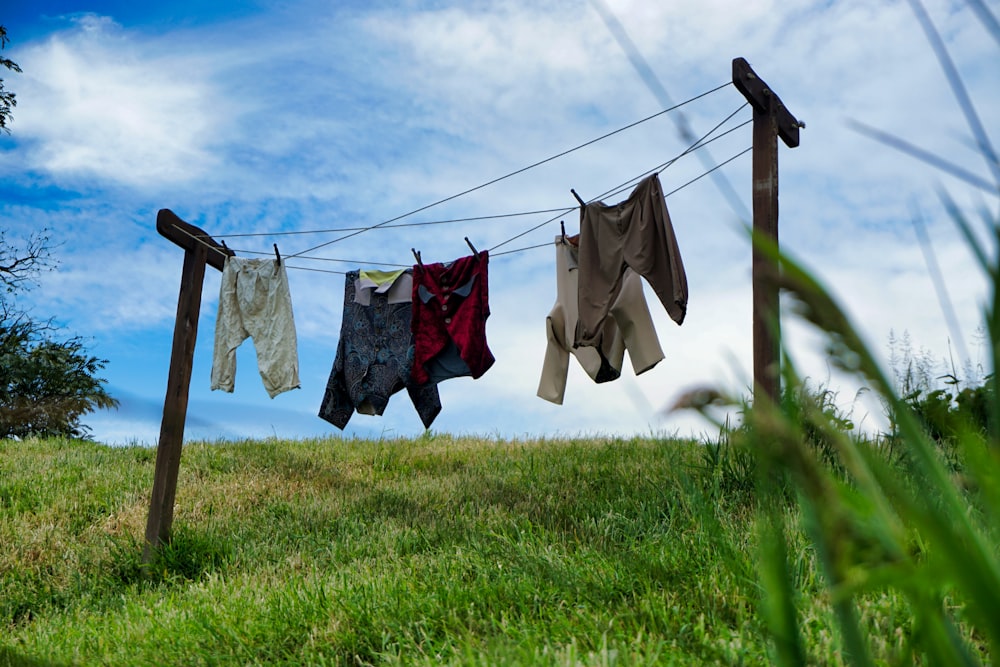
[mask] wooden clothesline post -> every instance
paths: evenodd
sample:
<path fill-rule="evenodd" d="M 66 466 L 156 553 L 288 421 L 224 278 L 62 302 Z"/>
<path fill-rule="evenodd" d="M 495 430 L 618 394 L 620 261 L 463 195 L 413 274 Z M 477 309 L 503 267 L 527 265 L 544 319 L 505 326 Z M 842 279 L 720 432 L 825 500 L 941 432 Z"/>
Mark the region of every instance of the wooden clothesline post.
<path fill-rule="evenodd" d="M 754 235 L 769 240 L 778 248 L 778 136 L 792 149 L 799 145 L 799 128 L 804 126 L 786 108 L 780 99 L 754 71 L 744 58 L 735 58 L 732 63 L 732 82 L 753 107 L 752 194 Z M 752 256 L 754 404 L 759 404 L 764 397 L 773 402 L 778 402 L 780 391 L 780 338 L 779 293 L 774 273 L 778 267 L 754 246 Z"/>
<path fill-rule="evenodd" d="M 225 256 L 233 253 L 217 243 L 202 230 L 183 221 L 167 208 L 158 212 L 156 226 L 159 233 L 185 250 L 166 392 L 155 466 L 154 480 L 146 529 L 143 562 L 148 564 L 152 559 L 155 549 L 162 543 L 169 541 L 183 439 L 205 268 L 209 265 L 221 271 L 224 266 Z"/>

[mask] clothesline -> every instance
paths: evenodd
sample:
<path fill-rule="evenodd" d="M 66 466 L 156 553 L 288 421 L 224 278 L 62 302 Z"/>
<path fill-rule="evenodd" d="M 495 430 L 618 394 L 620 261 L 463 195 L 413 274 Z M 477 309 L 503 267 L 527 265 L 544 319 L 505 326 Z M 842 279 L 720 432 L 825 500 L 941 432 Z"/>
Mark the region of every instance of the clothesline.
<path fill-rule="evenodd" d="M 438 225 L 501 219 L 553 213 L 561 215 L 574 210 L 574 205 L 554 208 L 447 219 L 391 224 L 385 224 L 378 226 L 342 227 L 302 230 L 255 232 L 240 232 L 214 235 L 214 238 L 223 239 L 321 234 L 355 231 L 366 231 L 376 229 L 390 229 Z M 630 184 L 653 172 L 671 164 L 679 158 L 687 154 L 690 150 L 667 162 L 626 183 L 613 191 L 599 196 L 605 197 L 627 189 Z M 726 136 L 752 123 L 752 118 L 703 142 L 694 148 L 697 150 Z M 722 125 L 733 116 L 735 112 L 724 120 Z"/>
<path fill-rule="evenodd" d="M 624 192 L 635 183 L 653 173 L 660 173 L 683 157 L 753 122 L 748 120 L 714 137 L 708 138 L 748 105 L 744 103 L 712 128 L 696 141 L 675 157 L 591 199 L 595 201 Z M 492 254 L 496 249 L 543 227 L 577 208 L 572 206 L 559 209 L 550 209 L 503 216 L 482 216 L 475 218 L 480 220 L 514 216 L 556 212 L 556 215 L 490 248 Z M 358 262 L 354 260 L 348 260 L 307 256 L 308 250 L 287 256 L 286 259 L 298 258 L 319 261 L 330 261 L 366 265 L 401 267 L 409 265 L 380 262 Z M 664 196 L 668 196 L 677 192 L 751 150 L 747 148 L 742 152 L 694 178 Z M 495 254 L 497 256 L 533 249 L 547 244 L 543 244 Z M 381 227 L 377 226 L 358 228 L 352 236 Z M 239 250 L 242 254 L 267 255 L 271 253 L 257 251 Z M 449 221 L 432 221 L 439 225 Z M 274 232 L 273 235 L 280 235 L 284 232 Z M 294 265 L 288 268 L 303 268 Z M 315 271 L 325 271 L 321 269 L 311 269 Z M 341 273 L 326 270 L 331 273 Z"/>
<path fill-rule="evenodd" d="M 595 383 L 619 378 L 626 351 L 637 376 L 664 358 L 644 299 L 641 279 L 647 280 L 672 321 L 682 325 L 687 308 L 687 283 L 665 202 L 666 197 L 657 173 L 639 183 L 623 208 L 581 204 L 580 237 L 558 237 L 549 243 L 492 254 L 502 255 L 545 246 L 556 248 L 557 300 L 546 320 L 546 351 L 537 397 L 561 404 L 572 354 Z M 409 271 L 351 271 L 345 281 L 345 306 L 337 352 L 319 416 L 340 428 L 346 425 L 337 408 L 380 416 L 389 396 L 400 388 L 378 393 L 396 378 L 416 377 L 416 373 L 386 374 L 394 363 L 411 358 L 391 346 L 412 333 L 412 356 L 429 374 L 431 362 L 447 374 L 431 379 L 481 375 L 493 360 L 486 345 L 484 324 L 489 315 L 486 291 L 488 260 L 473 248 L 474 255 L 445 263 L 418 264 Z M 201 230 L 179 219 L 167 208 L 157 214 L 157 231 L 185 251 L 185 256 L 152 493 L 146 527 L 143 563 L 152 563 L 157 548 L 169 541 L 206 263 L 223 270 L 223 287 L 237 271 L 260 271 L 272 283 L 280 275 L 283 289 L 267 292 L 290 305 L 284 261 L 272 262 L 232 257 L 221 266 L 220 256 L 230 257 L 235 253 Z M 754 159 L 777 174 L 777 157 L 773 147 L 779 137 L 791 148 L 798 146 L 798 128 L 804 127 L 742 57 L 733 60 L 733 84 L 755 108 Z M 752 268 L 755 300 L 753 329 L 755 393 L 774 401 L 780 388 L 778 378 L 780 342 L 763 320 L 777 308 L 778 290 L 767 277 L 768 268 L 756 262 Z M 777 179 L 754 193 L 754 220 L 770 228 L 777 244 Z M 347 306 L 409 306 L 413 317 L 402 314 L 388 328 L 368 312 L 361 327 L 348 316 Z M 363 351 L 349 376 L 338 376 L 341 344 L 354 333 L 350 345 Z M 411 393 L 415 409 L 427 428 L 440 407 Z M 616 314 L 617 334 L 604 328 L 610 308 L 619 310 L 636 346 L 623 339 Z M 348 396 L 351 405 L 328 405 L 330 390 L 349 386 L 359 389 Z M 713 173 L 732 190 L 719 168 L 745 154 L 745 150 L 721 164 L 704 164 L 704 176 Z M 352 231 L 352 235 L 386 225 L 465 193 L 461 193 L 376 225 Z M 484 355 L 468 360 L 469 346 L 458 347 L 461 338 L 467 341 L 475 334 Z M 631 265 L 652 249 L 660 254 L 653 267 Z M 258 353 L 258 367 L 270 395 L 293 384 L 269 385 Z M 220 292 L 220 312 L 216 319 L 216 351 L 224 302 L 233 305 Z M 636 215 L 662 221 L 663 225 L 630 224 Z M 605 289 L 616 276 L 629 276 L 613 294 Z M 624 266 L 625 271 L 593 271 L 609 264 Z M 446 344 L 440 354 L 426 348 L 427 342 Z M 465 368 L 456 365 L 447 345 L 454 347 Z M 424 323 L 445 326 L 444 339 Z M 580 312 L 569 318 L 565 306 L 576 303 Z M 424 322 L 429 311 L 439 311 L 432 322 Z M 217 388 L 215 358 L 213 352 L 213 389 Z M 297 359 L 294 363 L 294 385 L 298 385 Z M 611 345 L 602 348 L 593 333 Z M 470 268 L 472 273 L 458 276 L 457 270 Z M 430 269 L 437 273 L 436 279 L 425 279 Z M 759 287 L 762 304 L 771 306 L 757 309 Z M 480 325 L 474 333 L 466 324 Z M 270 325 L 265 338 L 273 337 Z"/>
<path fill-rule="evenodd" d="M 382 416 L 392 396 L 405 388 L 425 428 L 430 428 L 442 407 L 437 385 L 454 378 L 480 378 L 497 361 L 487 343 L 486 322 L 490 315 L 488 254 L 472 248 L 473 254 L 444 263 L 418 261 L 410 268 L 388 271 L 360 269 L 346 272 L 343 315 L 334 361 L 317 415 L 342 431 L 355 413 Z M 546 350 L 537 396 L 562 405 L 571 353 L 596 383 L 610 382 L 620 377 L 626 350 L 637 376 L 651 369 L 665 357 L 644 298 L 640 277 L 650 284 L 670 318 L 680 326 L 685 320 L 688 298 L 687 278 L 657 172 L 638 182 L 624 207 L 584 204 L 578 238 L 556 237 L 557 296 L 546 322 Z M 224 262 L 216 322 L 210 389 L 232 392 L 235 386 L 236 352 L 246 339 L 252 337 L 263 385 L 270 397 L 301 387 L 295 326 L 286 262 L 233 257 Z"/>
<path fill-rule="evenodd" d="M 567 207 L 544 209 L 539 210 L 448 219 L 413 222 L 384 225 L 378 229 L 386 229 L 435 225 L 517 217 L 566 211 Z M 260 232 L 217 234 L 214 238 L 262 237 L 319 234 L 339 232 L 369 230 L 370 226 L 363 227 L 343 227 L 326 229 Z"/>
<path fill-rule="evenodd" d="M 390 229 L 450 224 L 466 222 L 475 222 L 553 213 L 562 215 L 575 210 L 575 205 L 555 208 L 467 217 L 380 225 L 377 229 Z M 223 239 L 321 234 L 356 231 L 368 231 L 376 228 L 370 226 L 343 227 L 303 230 L 231 233 L 214 235 L 214 238 Z M 703 142 L 694 149 L 697 150 L 730 134 L 752 123 L 752 118 Z M 599 196 L 606 197 L 626 189 L 630 184 L 655 171 L 667 166 L 680 157 L 685 156 L 686 151 L 670 161 L 659 166 L 628 182 L 616 190 Z M 731 114 L 720 125 L 730 119 L 735 114 Z M 704 175 L 713 171 L 709 170 Z"/>
<path fill-rule="evenodd" d="M 320 261 L 346 263 L 358 266 L 382 266 L 398 268 L 406 268 L 411 264 L 404 264 L 319 257 L 302 256 L 298 259 L 307 259 L 313 261 Z M 674 189 L 664 194 L 665 199 L 751 151 L 753 147 L 749 147 Z M 547 242 L 500 252 L 494 252 L 490 248 L 490 256 L 495 257 L 513 254 L 535 249 L 551 246 L 551 241 Z M 302 270 L 343 275 L 348 272 L 293 265 L 287 265 L 287 269 Z M 266 256 L 272 254 L 268 252 L 248 250 L 233 250 L 242 254 Z M 522 236 L 552 222 L 560 216 L 556 216 L 521 234 Z M 570 212 L 577 207 L 570 207 L 561 211 Z M 493 247 L 495 248 L 505 244 L 506 242 Z"/>
<path fill-rule="evenodd" d="M 422 263 L 394 271 L 359 269 L 346 272 L 343 312 L 335 357 L 317 416 L 343 431 L 355 413 L 382 416 L 392 396 L 405 389 L 425 428 L 429 428 L 442 409 L 438 384 L 455 378 L 483 376 L 497 361 L 487 343 L 486 323 L 490 315 L 488 254 L 472 248 L 473 254 L 450 261 Z M 680 326 L 685 321 L 688 299 L 687 280 L 658 173 L 654 172 L 635 185 L 624 207 L 584 203 L 578 237 L 556 236 L 556 301 L 545 321 L 547 346 L 536 396 L 553 403 L 563 404 L 571 354 L 597 384 L 620 378 L 626 350 L 637 376 L 653 368 L 665 357 L 643 294 L 641 279 L 649 283 L 670 319 Z M 301 387 L 295 329 L 286 262 L 235 257 L 227 260 L 222 271 L 210 389 L 232 392 L 235 385 L 236 351 L 247 338 L 253 338 L 261 379 L 270 397 Z"/>
<path fill-rule="evenodd" d="M 640 120 L 557 154 L 534 163 L 474 187 L 431 203 L 364 229 L 355 231 L 289 256 L 290 258 L 306 254 L 373 229 L 379 228 L 433 207 L 489 186 L 564 156 L 659 116 L 682 107 L 733 84 L 731 81 Z"/>
<path fill-rule="evenodd" d="M 686 101 L 555 155 L 485 183 L 396 217 L 371 226 L 322 230 L 280 232 L 238 233 L 217 236 L 221 239 L 228 238 L 350 231 L 350 233 L 297 253 L 285 256 L 284 260 L 299 258 L 314 261 L 327 261 L 376 266 L 403 267 L 410 265 L 384 262 L 362 261 L 308 256 L 307 253 L 374 229 L 441 224 L 470 221 L 477 221 L 551 213 L 556 215 L 517 234 L 490 248 L 489 252 L 495 256 L 511 254 L 547 246 L 548 242 L 498 253 L 494 250 L 545 226 L 577 208 L 573 206 L 532 211 L 423 222 L 392 224 L 398 220 L 480 189 L 590 145 L 724 88 L 728 83 L 691 98 Z M 628 189 L 633 184 L 654 173 L 661 173 L 681 158 L 749 124 L 750 119 L 713 137 L 714 133 L 748 105 L 744 103 L 696 141 L 675 157 L 589 200 L 591 202 L 615 195 Z M 665 197 L 675 193 L 732 161 L 752 149 L 748 148 L 743 151 L 666 194 Z M 345 272 L 286 264 L 288 268 L 340 274 Z M 231 249 L 245 255 L 268 255 L 271 253 L 242 249 Z M 183 230 L 185 234 L 206 245 L 208 241 Z"/>

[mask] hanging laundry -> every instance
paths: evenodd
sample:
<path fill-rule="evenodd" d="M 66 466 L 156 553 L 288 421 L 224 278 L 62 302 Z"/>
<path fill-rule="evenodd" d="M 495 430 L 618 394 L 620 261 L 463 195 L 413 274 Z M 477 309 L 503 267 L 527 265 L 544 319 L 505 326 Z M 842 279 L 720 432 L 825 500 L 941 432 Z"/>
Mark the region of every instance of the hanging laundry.
<path fill-rule="evenodd" d="M 547 344 L 537 396 L 557 404 L 563 403 L 567 380 L 570 352 L 574 355 L 587 374 L 597 383 L 612 381 L 620 376 L 627 348 L 634 371 L 638 375 L 652 368 L 664 357 L 643 293 L 640 276 L 627 267 L 623 275 L 621 289 L 601 327 L 600 345 L 595 347 L 573 347 L 572 343 L 578 319 L 578 236 L 559 236 L 555 238 L 556 255 L 557 295 L 556 302 L 546 319 Z"/>
<path fill-rule="evenodd" d="M 272 399 L 280 393 L 299 387 L 297 344 L 289 287 L 284 265 L 272 259 L 250 259 L 227 257 L 223 269 L 215 334 L 211 386 L 212 390 L 233 391 L 236 371 L 236 350 L 248 337 L 252 338 L 256 353 L 259 371 L 266 390 Z"/>
<path fill-rule="evenodd" d="M 429 428 L 441 409 L 437 388 L 433 385 L 420 385 L 412 379 L 414 344 L 411 328 L 413 276 L 409 269 L 393 272 L 350 271 L 346 274 L 343 318 L 336 356 L 321 404 L 319 416 L 340 429 L 344 428 L 355 411 L 369 415 L 382 415 L 391 396 L 405 387 L 425 427 Z"/>
<path fill-rule="evenodd" d="M 621 290 L 626 267 L 630 267 L 647 280 L 672 319 L 679 325 L 683 322 L 687 309 L 688 289 L 685 272 L 658 176 L 654 173 L 639 183 L 627 200 L 613 206 L 594 201 L 581 208 L 581 228 L 579 250 L 579 290 L 578 295 L 579 317 L 575 334 L 575 346 L 601 347 L 604 323 Z"/>
<path fill-rule="evenodd" d="M 489 314 L 488 295 L 488 252 L 484 251 L 446 263 L 418 264 L 413 267 L 413 310 L 412 327 L 415 343 L 414 379 L 419 383 L 435 383 L 461 376 L 481 377 L 492 365 L 495 360 L 487 344 L 485 326 Z"/>

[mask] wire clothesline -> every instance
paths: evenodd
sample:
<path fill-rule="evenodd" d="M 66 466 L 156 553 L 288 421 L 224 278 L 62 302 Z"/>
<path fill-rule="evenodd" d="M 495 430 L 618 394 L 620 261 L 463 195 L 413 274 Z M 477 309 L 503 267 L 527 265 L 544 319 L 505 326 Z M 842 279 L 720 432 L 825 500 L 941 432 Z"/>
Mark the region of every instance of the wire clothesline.
<path fill-rule="evenodd" d="M 565 211 L 566 207 L 548 209 L 458 218 L 439 220 L 434 220 L 383 225 L 377 229 L 384 229 L 425 226 L 478 221 L 525 216 Z M 352 231 L 365 231 L 373 228 L 370 226 L 362 227 L 343 227 L 323 229 L 283 231 L 218 234 L 214 236 L 217 238 L 262 237 L 296 235 L 319 234 Z"/>
<path fill-rule="evenodd" d="M 678 155 L 670 160 L 627 181 L 623 184 L 601 194 L 588 201 L 593 202 L 622 192 L 628 189 L 631 185 L 653 173 L 660 173 L 686 155 L 708 144 L 707 138 L 745 107 L 748 103 L 744 103 L 691 145 Z M 536 225 L 490 248 L 490 252 L 538 229 L 556 220 L 560 216 L 556 216 Z M 711 173 L 716 167 L 705 173 Z"/>
<path fill-rule="evenodd" d="M 579 145 L 484 183 L 418 208 L 411 211 L 363 229 L 355 231 L 289 256 L 291 258 L 303 255 L 373 229 L 384 226 L 428 209 L 489 186 L 564 156 L 659 116 L 682 107 L 706 96 L 732 85 L 730 81 L 694 97 L 635 122 Z"/>
<path fill-rule="evenodd" d="M 551 246 L 551 242 L 543 243 L 500 252 L 493 252 L 494 249 L 538 229 L 543 226 L 552 222 L 560 216 L 556 216 L 490 249 L 490 254 L 494 257 L 508 255 L 539 248 Z M 667 198 L 751 151 L 752 145 L 733 156 L 663 195 Z M 346 263 L 357 265 L 383 266 L 401 268 L 409 267 L 411 264 L 404 264 L 321 257 L 297 256 L 297 258 L 318 261 Z M 347 272 L 286 264 L 286 269 L 302 270 L 343 275 Z M 184 234 L 214 250 L 219 249 L 210 245 L 199 235 L 195 235 L 181 228 L 177 228 Z M 239 254 L 269 256 L 273 253 L 269 252 L 241 249 L 231 249 Z M 576 207 L 570 207 L 560 210 L 565 213 L 573 211 Z M 629 183 L 638 179 L 633 178 Z M 609 196 L 604 194 L 599 197 Z"/>
<path fill-rule="evenodd" d="M 706 92 L 572 148 L 474 187 L 374 225 L 359 227 L 273 232 L 221 234 L 218 238 L 228 238 L 310 234 L 346 231 L 350 233 L 291 255 L 287 255 L 283 260 L 298 259 L 393 267 L 406 267 L 410 265 L 382 262 L 349 260 L 311 256 L 306 254 L 342 240 L 376 229 L 445 224 L 458 222 L 479 221 L 552 213 L 556 215 L 490 248 L 489 252 L 496 257 L 552 245 L 548 243 L 539 244 L 496 253 L 495 250 L 544 226 L 575 210 L 577 206 L 462 218 L 391 224 L 430 208 L 486 187 L 561 157 L 676 109 L 728 86 L 728 82 Z M 654 173 L 660 173 L 683 157 L 749 124 L 751 120 L 746 121 L 715 136 L 710 137 L 745 107 L 744 103 L 677 156 L 589 200 L 593 202 L 625 191 L 633 184 Z M 664 195 L 668 197 L 752 150 L 748 148 Z M 345 272 L 286 264 L 286 268 L 340 274 Z M 272 253 L 232 248 L 233 252 L 249 255 L 269 255 Z M 217 250 L 204 239 L 185 230 L 181 230 L 193 239 Z"/>
<path fill-rule="evenodd" d="M 710 139 L 708 138 L 748 105 L 745 102 L 682 152 L 673 158 L 595 197 L 592 201 L 617 194 L 624 191 L 643 178 L 655 172 L 660 173 L 683 157 L 749 124 L 751 120 L 746 121 Z M 491 254 L 497 249 L 550 223 L 562 216 L 574 210 L 575 206 L 556 209 L 546 209 L 520 213 L 489 216 L 479 216 L 467 220 L 483 220 L 526 215 L 556 212 L 556 215 L 490 248 Z M 285 259 L 298 258 L 319 261 L 331 261 L 351 263 L 359 263 L 352 260 L 347 260 L 309 256 L 304 251 L 290 256 Z M 730 162 L 734 157 L 711 169 L 671 192 L 672 194 Z M 382 266 L 401 267 L 409 265 L 379 262 L 366 262 L 371 265 Z M 266 255 L 271 253 L 241 250 L 240 253 Z M 431 221 L 422 224 L 444 224 L 453 221 L 444 219 L 443 221 Z M 376 226 L 360 228 L 359 233 L 377 228 Z M 416 225 L 422 223 L 403 223 L 398 226 Z M 508 251 L 497 255 L 509 254 L 515 251 Z M 286 232 L 275 232 L 275 236 Z M 465 219 L 457 219 L 454 221 L 465 221 Z M 740 155 L 750 150 L 746 149 Z M 531 249 L 538 246 L 523 249 Z"/>
<path fill-rule="evenodd" d="M 390 229 L 450 224 L 466 222 L 475 222 L 554 213 L 562 215 L 573 210 L 575 205 L 554 208 L 457 218 L 388 224 L 377 226 L 343 227 L 303 230 L 257 232 L 243 232 L 223 234 L 216 234 L 214 238 L 223 239 L 320 234 L 354 231 L 367 231 L 375 229 Z M 703 142 L 694 149 L 697 150 L 730 134 L 750 124 L 753 119 L 749 119 Z M 628 185 L 655 171 L 660 170 L 665 165 L 661 165 L 618 187 L 625 190 Z M 721 126 L 733 116 L 735 112 L 722 121 Z M 300 253 L 302 259 L 320 259 L 315 257 L 306 257 Z M 612 195 L 615 191 L 600 196 L 604 197 Z M 675 160 L 687 153 L 681 153 Z M 672 161 L 664 164 L 671 165 Z"/>
<path fill-rule="evenodd" d="M 672 195 L 744 155 L 752 150 L 752 145 L 733 156 L 674 189 L 664 194 L 664 199 Z M 317 261 L 337 262 L 361 265 L 383 266 L 401 268 L 409 267 L 411 264 L 403 264 L 318 257 L 304 257 L 299 258 Z M 551 242 L 533 245 L 495 253 L 490 249 L 491 257 L 497 257 L 550 246 Z M 347 272 L 311 267 L 305 267 L 296 265 L 292 266 L 286 265 L 287 269 L 295 269 L 343 275 Z M 241 250 L 242 254 L 263 255 L 269 255 L 272 253 L 259 251 Z M 521 234 L 526 234 L 538 228 L 536 227 Z M 547 224 L 555 220 L 553 219 L 541 224 Z M 572 211 L 576 206 L 564 210 Z"/>

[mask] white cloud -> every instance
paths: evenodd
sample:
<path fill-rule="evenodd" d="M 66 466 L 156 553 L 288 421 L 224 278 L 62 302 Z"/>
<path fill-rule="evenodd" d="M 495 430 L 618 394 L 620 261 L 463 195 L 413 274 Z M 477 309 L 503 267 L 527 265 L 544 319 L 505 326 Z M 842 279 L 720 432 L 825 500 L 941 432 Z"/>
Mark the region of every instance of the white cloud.
<path fill-rule="evenodd" d="M 225 105 L 206 80 L 199 60 L 161 52 L 159 47 L 144 48 L 140 40 L 117 26 L 110 18 L 88 15 L 77 20 L 74 28 L 55 34 L 47 40 L 24 49 L 19 55 L 24 73 L 19 81 L 18 136 L 32 141 L 26 157 L 32 167 L 50 172 L 61 182 L 79 182 L 90 177 L 130 186 L 182 183 L 199 178 L 216 163 L 209 150 L 213 132 L 225 115 Z"/>
<path fill-rule="evenodd" d="M 70 326 L 95 333 L 120 332 L 127 330 L 147 330 L 173 323 L 176 311 L 176 301 L 181 279 L 183 251 L 164 241 L 154 244 L 146 244 L 129 251 L 114 246 L 104 249 L 93 248 L 86 254 L 72 254 L 63 260 L 58 270 L 43 277 L 41 288 L 32 296 L 41 311 L 74 314 Z M 203 303 L 212 301 L 212 285 L 218 290 L 217 272 L 209 271 L 206 275 Z"/>

